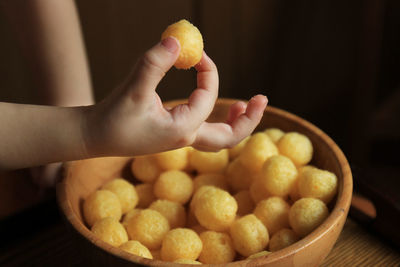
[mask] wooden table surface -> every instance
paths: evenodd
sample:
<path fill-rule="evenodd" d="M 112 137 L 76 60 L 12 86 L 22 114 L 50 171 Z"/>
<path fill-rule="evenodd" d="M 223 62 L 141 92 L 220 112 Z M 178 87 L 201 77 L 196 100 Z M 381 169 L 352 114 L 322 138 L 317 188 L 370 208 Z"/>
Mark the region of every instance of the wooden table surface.
<path fill-rule="evenodd" d="M 0 250 L 0 266 L 55 266 L 59 267 L 66 266 L 83 266 L 79 253 L 61 220 L 56 223 L 46 227 L 40 231 L 16 242 L 10 245 L 4 245 Z M 400 266 L 400 252 L 385 243 L 370 233 L 351 219 L 348 219 L 340 236 L 332 251 L 325 260 L 322 266 Z"/>

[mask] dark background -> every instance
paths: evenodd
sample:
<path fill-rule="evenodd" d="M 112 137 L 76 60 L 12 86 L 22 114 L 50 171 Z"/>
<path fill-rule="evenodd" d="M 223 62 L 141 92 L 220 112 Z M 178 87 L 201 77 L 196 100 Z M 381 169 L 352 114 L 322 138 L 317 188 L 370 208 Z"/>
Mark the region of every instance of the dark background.
<path fill-rule="evenodd" d="M 351 164 L 370 176 L 368 182 L 382 187 L 384 191 L 392 192 L 398 200 L 400 157 L 400 2 L 396 0 L 368 0 L 340 1 L 318 0 L 312 1 L 266 0 L 148 0 L 144 1 L 122 0 L 79 0 L 77 4 L 79 11 L 89 60 L 96 99 L 101 100 L 126 76 L 136 59 L 146 50 L 158 41 L 166 26 L 182 18 L 186 18 L 198 26 L 203 35 L 206 51 L 216 63 L 220 73 L 220 97 L 248 99 L 255 94 L 261 93 L 268 96 L 270 105 L 284 109 L 300 116 L 313 123 L 327 133 L 341 147 Z M 36 89 L 28 69 L 4 17 L 0 16 L 0 100 L 21 103 L 34 103 Z M 164 101 L 188 96 L 195 85 L 195 71 L 180 71 L 172 69 L 160 85 L 158 91 Z"/>

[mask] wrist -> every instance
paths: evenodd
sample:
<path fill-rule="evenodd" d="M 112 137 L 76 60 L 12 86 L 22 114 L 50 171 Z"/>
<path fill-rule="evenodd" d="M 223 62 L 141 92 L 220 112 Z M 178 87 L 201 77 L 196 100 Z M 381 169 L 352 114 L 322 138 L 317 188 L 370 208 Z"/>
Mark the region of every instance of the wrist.
<path fill-rule="evenodd" d="M 112 122 L 112 118 L 110 118 L 109 109 L 106 101 L 102 101 L 102 102 L 89 106 L 80 107 L 82 111 L 81 128 L 82 143 L 84 148 L 85 158 L 101 157 L 108 156 L 116 156 L 115 149 L 112 144 L 114 143 L 109 140 L 113 139 L 110 135 L 110 131 Z"/>
<path fill-rule="evenodd" d="M 83 149 L 83 157 L 86 158 L 97 157 L 100 153 L 97 148 L 99 147 L 96 144 L 97 139 L 96 134 L 95 123 L 96 105 L 91 105 L 89 106 L 80 107 L 81 111 L 81 123 L 80 127 L 81 133 L 81 141 Z"/>

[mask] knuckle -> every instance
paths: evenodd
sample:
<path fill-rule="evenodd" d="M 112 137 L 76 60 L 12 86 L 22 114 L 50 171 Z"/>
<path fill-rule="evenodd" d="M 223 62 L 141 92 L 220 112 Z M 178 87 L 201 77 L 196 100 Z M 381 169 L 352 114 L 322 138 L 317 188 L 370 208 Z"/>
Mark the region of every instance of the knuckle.
<path fill-rule="evenodd" d="M 160 67 L 158 56 L 153 53 L 154 52 L 148 51 L 142 56 L 140 64 L 148 71 L 149 70 L 151 70 L 150 74 L 151 73 L 156 75 L 162 77 L 165 75 L 165 71 Z"/>
<path fill-rule="evenodd" d="M 176 124 L 172 127 L 171 131 L 173 136 L 175 136 L 174 140 L 173 140 L 176 145 L 180 147 L 185 146 L 192 145 L 195 139 L 195 134 L 187 127 L 177 124 Z"/>
<path fill-rule="evenodd" d="M 180 147 L 188 146 L 193 144 L 194 140 L 193 136 L 182 136 L 177 140 L 176 144 Z"/>

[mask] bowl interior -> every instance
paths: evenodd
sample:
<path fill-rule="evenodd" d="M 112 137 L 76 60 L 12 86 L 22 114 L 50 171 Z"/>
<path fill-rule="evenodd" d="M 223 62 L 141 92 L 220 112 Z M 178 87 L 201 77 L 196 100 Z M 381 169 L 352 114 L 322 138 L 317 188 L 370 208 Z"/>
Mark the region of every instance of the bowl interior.
<path fill-rule="evenodd" d="M 341 151 L 329 137 L 316 127 L 304 120 L 296 116 L 282 110 L 272 107 L 268 107 L 265 112 L 264 116 L 256 131 L 263 130 L 266 128 L 275 127 L 287 132 L 292 131 L 297 131 L 309 137 L 314 147 L 314 152 L 312 164 L 320 168 L 328 170 L 336 174 L 339 182 L 338 193 L 336 199 L 332 205 L 332 209 L 330 217 L 324 222 L 325 226 L 324 230 L 316 230 L 304 239 L 303 243 L 299 245 L 295 244 L 277 253 L 271 254 L 270 260 L 277 259 L 288 253 L 293 253 L 314 239 L 320 238 L 331 225 L 336 223 L 340 214 L 346 216 L 350 202 L 352 187 L 351 174 L 349 166 L 346 159 Z M 109 158 L 98 158 L 72 162 L 67 165 L 65 178 L 60 186 L 59 193 L 59 199 L 61 208 L 66 216 L 67 220 L 78 232 L 97 245 L 115 254 L 126 259 L 135 261 L 139 258 L 125 253 L 116 253 L 116 249 L 101 241 L 94 237 L 84 223 L 81 208 L 84 199 L 107 181 L 121 175 L 130 163 L 131 158 L 119 157 L 113 157 Z M 235 100 L 220 99 L 209 118 L 210 122 L 220 121 L 224 121 L 227 115 L 229 107 Z M 173 101 L 166 104 L 172 106 L 182 103 L 182 101 Z M 257 259 L 253 262 L 261 261 L 261 259 Z M 340 213 L 335 213 L 335 211 L 340 210 Z"/>

